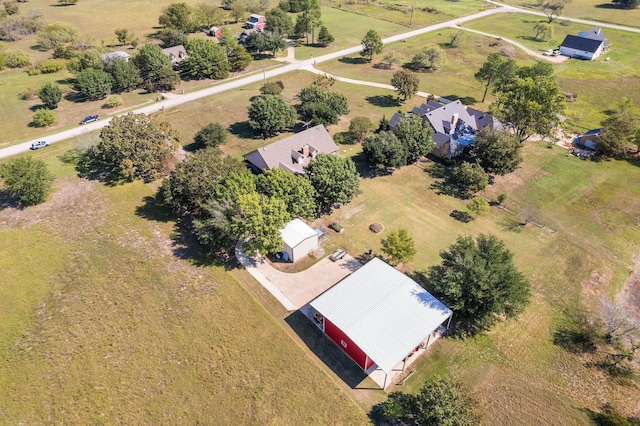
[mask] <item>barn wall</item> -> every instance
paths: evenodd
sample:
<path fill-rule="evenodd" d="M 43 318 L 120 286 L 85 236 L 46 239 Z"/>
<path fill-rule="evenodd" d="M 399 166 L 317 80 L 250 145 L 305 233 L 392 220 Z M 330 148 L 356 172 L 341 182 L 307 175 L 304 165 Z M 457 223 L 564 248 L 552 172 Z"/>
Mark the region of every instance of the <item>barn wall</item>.
<path fill-rule="evenodd" d="M 366 365 L 366 354 L 343 332 L 338 327 L 331 323 L 329 319 L 325 317 L 324 319 L 325 333 L 332 340 L 364 370 L 365 370 L 374 363 L 371 359 L 368 365 Z"/>
<path fill-rule="evenodd" d="M 295 262 L 307 255 L 311 251 L 318 247 L 318 236 L 314 235 L 313 237 L 310 237 L 303 241 L 294 248 L 293 249 L 293 262 Z"/>

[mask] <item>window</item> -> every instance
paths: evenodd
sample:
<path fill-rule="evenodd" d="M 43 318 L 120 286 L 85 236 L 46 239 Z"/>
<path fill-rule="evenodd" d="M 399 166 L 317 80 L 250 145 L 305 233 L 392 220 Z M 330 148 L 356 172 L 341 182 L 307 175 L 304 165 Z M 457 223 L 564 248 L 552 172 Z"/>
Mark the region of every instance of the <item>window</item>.
<path fill-rule="evenodd" d="M 343 340 L 341 340 L 341 345 L 345 348 L 347 348 L 347 342 L 346 342 Z"/>

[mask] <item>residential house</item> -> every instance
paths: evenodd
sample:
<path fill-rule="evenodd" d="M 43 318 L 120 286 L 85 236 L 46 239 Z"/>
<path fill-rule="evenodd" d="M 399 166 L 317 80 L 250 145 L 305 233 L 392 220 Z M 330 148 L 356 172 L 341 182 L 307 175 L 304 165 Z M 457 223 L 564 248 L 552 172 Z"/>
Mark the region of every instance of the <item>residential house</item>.
<path fill-rule="evenodd" d="M 319 240 L 317 232 L 300 219 L 294 219 L 286 224 L 280 231 L 281 236 L 284 244 L 283 255 L 285 261 L 296 262 L 307 255 L 318 247 Z"/>
<path fill-rule="evenodd" d="M 304 167 L 314 158 L 320 153 L 325 153 L 329 154 L 338 152 L 338 147 L 333 140 L 326 129 L 323 125 L 318 125 L 253 151 L 243 156 L 254 172 L 270 170 L 274 168 L 280 168 L 291 173 L 298 174 L 305 174 Z"/>
<path fill-rule="evenodd" d="M 574 58 L 593 60 L 608 50 L 610 43 L 606 39 L 600 28 L 596 27 L 587 31 L 581 32 L 576 36 L 572 35 L 567 35 L 559 48 L 562 55 Z"/>
<path fill-rule="evenodd" d="M 113 51 L 115 52 L 111 52 L 100 55 L 103 62 L 103 63 L 107 63 L 116 60 L 120 60 L 127 61 L 130 59 L 130 55 L 127 53 L 123 51 Z"/>
<path fill-rule="evenodd" d="M 407 115 L 396 113 L 391 119 L 389 125 L 393 129 L 398 121 L 416 115 L 420 116 L 424 121 L 428 121 L 434 130 L 434 137 L 435 147 L 432 154 L 440 158 L 452 158 L 461 154 L 465 148 L 473 145 L 476 131 L 489 126 L 493 126 L 493 118 L 490 114 L 467 107 L 458 100 L 444 105 L 432 100 L 427 103 L 413 109 L 411 113 Z"/>
<path fill-rule="evenodd" d="M 162 52 L 171 59 L 172 64 L 176 65 L 177 64 L 187 57 L 186 49 L 183 45 L 174 46 L 169 48 L 162 49 Z"/>
<path fill-rule="evenodd" d="M 249 19 L 245 24 L 245 28 L 250 29 L 259 30 L 257 31 L 262 31 L 265 29 L 266 25 L 266 19 L 264 16 L 256 14 L 251 14 Z"/>
<path fill-rule="evenodd" d="M 602 128 L 594 129 L 590 130 L 583 135 L 577 138 L 575 142 L 583 147 L 591 150 L 595 150 L 598 142 L 600 141 L 601 137 Z"/>
<path fill-rule="evenodd" d="M 384 373 L 383 390 L 387 385 L 387 376 L 398 370 L 404 370 L 407 359 L 421 348 L 425 348 L 434 341 L 448 328 L 453 312 L 413 280 L 378 258 L 374 258 L 354 272 L 310 302 L 309 317 L 314 319 L 320 329 L 362 369 L 368 374 L 380 369 Z"/>

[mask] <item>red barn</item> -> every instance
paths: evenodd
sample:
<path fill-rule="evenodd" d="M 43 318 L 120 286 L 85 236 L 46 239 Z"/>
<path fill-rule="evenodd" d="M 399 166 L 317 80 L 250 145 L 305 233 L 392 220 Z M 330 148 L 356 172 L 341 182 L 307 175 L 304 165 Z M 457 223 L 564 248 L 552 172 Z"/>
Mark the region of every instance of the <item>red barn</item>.
<path fill-rule="evenodd" d="M 375 367 L 385 372 L 384 387 L 385 389 L 388 374 L 419 347 L 428 345 L 431 338 L 443 326 L 448 328 L 453 312 L 414 281 L 378 258 L 374 258 L 362 267 L 319 296 L 310 303 L 315 319 L 321 322 L 323 332 L 334 342 L 365 371 Z"/>

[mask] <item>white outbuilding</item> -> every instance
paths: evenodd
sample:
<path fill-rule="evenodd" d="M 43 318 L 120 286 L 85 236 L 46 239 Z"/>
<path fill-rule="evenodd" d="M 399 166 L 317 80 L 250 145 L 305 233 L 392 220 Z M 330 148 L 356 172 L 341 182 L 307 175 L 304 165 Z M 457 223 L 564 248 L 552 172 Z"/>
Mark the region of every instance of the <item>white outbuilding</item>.
<path fill-rule="evenodd" d="M 280 230 L 281 237 L 284 243 L 284 247 L 283 251 L 285 260 L 295 262 L 307 255 L 318 247 L 318 235 L 315 230 L 299 219 L 294 219 L 286 224 L 284 228 Z"/>

